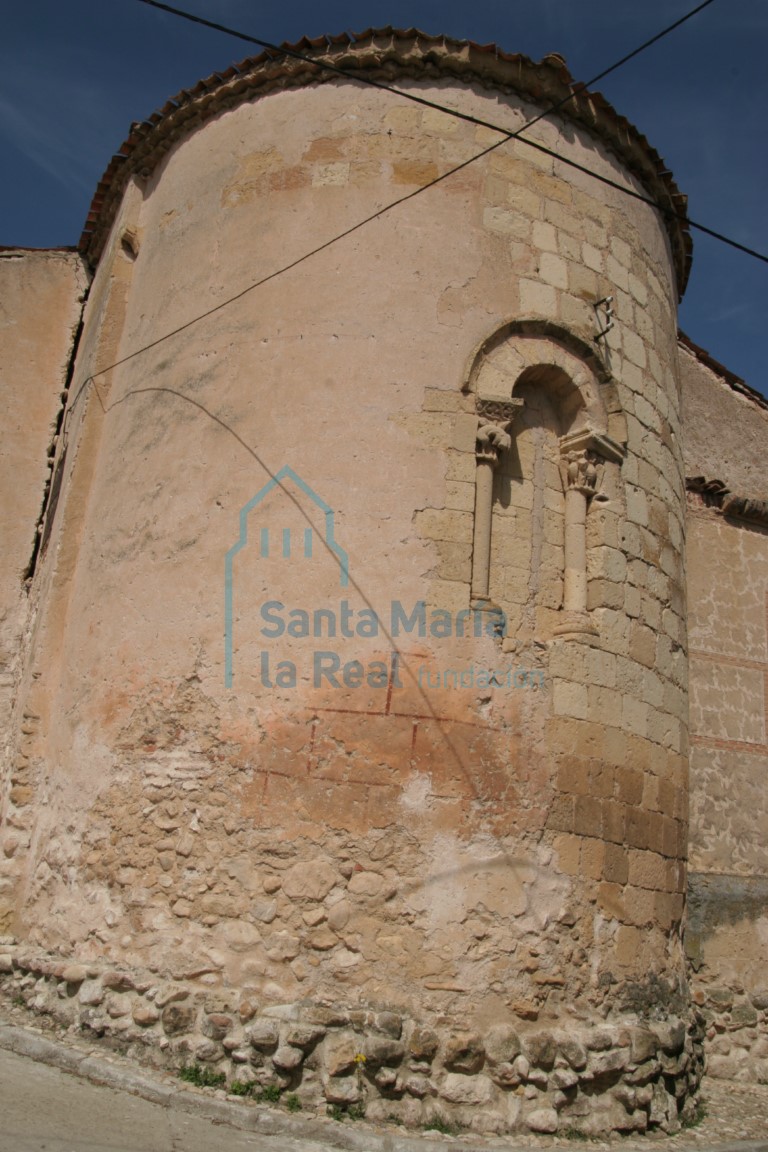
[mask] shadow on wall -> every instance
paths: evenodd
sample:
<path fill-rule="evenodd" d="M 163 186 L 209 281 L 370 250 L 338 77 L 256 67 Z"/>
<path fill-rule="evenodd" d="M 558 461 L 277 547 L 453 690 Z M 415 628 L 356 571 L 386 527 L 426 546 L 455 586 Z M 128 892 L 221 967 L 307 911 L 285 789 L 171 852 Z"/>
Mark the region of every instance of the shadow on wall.
<path fill-rule="evenodd" d="M 689 877 L 688 898 L 688 920 L 686 932 L 686 951 L 693 968 L 697 971 L 704 963 L 703 952 L 703 942 L 718 929 L 726 925 L 733 926 L 744 920 L 755 921 L 763 917 L 768 918 L 768 878 L 710 874 L 690 873 Z"/>

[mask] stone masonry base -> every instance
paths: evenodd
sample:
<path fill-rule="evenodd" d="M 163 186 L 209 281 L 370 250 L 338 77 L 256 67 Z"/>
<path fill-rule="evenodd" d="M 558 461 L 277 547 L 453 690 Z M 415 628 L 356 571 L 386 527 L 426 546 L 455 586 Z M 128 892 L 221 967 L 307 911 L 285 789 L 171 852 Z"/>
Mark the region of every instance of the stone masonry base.
<path fill-rule="evenodd" d="M 696 1094 L 703 1071 L 703 1020 L 696 1013 L 687 1026 L 677 1017 L 649 1021 L 630 1016 L 592 1026 L 519 1029 L 499 1023 L 481 1035 L 417 1021 L 383 1008 L 308 1002 L 261 1006 L 236 989 L 208 989 L 193 982 L 165 981 L 153 973 L 111 968 L 35 954 L 9 940 L 0 940 L 0 995 L 68 1031 L 88 1035 L 146 1065 L 174 1069 L 194 1064 L 223 1074 L 240 1091 L 250 1083 L 260 1092 L 292 1094 L 303 1110 L 364 1113 L 370 1121 L 394 1121 L 416 1129 L 431 1126 L 496 1134 L 527 1132 L 597 1135 L 613 1132 L 675 1131 L 694 1115 Z"/>

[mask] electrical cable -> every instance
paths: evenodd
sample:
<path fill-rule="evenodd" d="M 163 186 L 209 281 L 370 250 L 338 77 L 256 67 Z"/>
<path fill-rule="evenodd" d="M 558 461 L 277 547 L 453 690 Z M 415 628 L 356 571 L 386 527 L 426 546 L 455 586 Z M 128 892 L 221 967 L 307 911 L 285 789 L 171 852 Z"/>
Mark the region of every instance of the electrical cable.
<path fill-rule="evenodd" d="M 501 139 L 425 184 L 382 207 L 340 233 L 277 269 L 206 311 L 90 375 L 82 382 L 69 409 L 70 414 L 85 387 L 96 377 L 111 371 L 216 313 L 253 291 L 316 255 L 402 204 L 431 188 L 515 138 L 607 185 L 658 210 L 666 217 L 677 217 L 713 237 L 768 263 L 768 257 L 734 241 L 703 225 L 696 224 L 685 216 L 658 204 L 654 199 L 599 174 L 538 143 L 521 137 L 520 133 L 557 109 L 581 91 L 607 75 L 689 19 L 715 0 L 706 0 L 688 13 L 586 83 L 577 85 L 566 97 L 512 133 L 492 123 L 338 67 L 327 62 L 314 60 L 289 47 L 282 47 L 194 15 L 157 0 L 137 0 L 147 5 L 257 45 L 280 55 L 288 55 L 315 66 L 335 72 L 347 79 L 361 82 L 501 133 Z"/>
<path fill-rule="evenodd" d="M 434 101 L 408 93 L 363 74 L 357 74 L 330 62 L 309 57 L 288 45 L 281 46 L 196 15 L 158 0 L 137 0 L 139 2 L 203 26 L 216 30 L 280 55 L 290 57 L 345 78 L 395 94 L 428 107 L 445 112 L 474 124 L 502 132 L 511 139 L 546 116 L 556 111 L 582 91 L 586 90 L 710 5 L 715 0 L 705 0 L 686 14 L 587 82 L 576 84 L 571 92 L 512 134 L 490 122 L 442 105 Z"/>
<path fill-rule="evenodd" d="M 522 135 L 526 131 L 541 120 L 557 111 L 570 101 L 616 70 L 696 15 L 715 0 L 705 0 L 680 18 L 586 82 L 578 82 L 567 95 L 516 130 L 511 132 L 494 123 L 450 107 L 332 64 L 327 61 L 313 59 L 287 45 L 281 46 L 185 11 L 160 0 L 136 0 L 141 3 L 255 45 L 280 56 L 287 56 L 350 80 L 398 95 L 412 102 L 426 106 L 460 119 L 502 134 L 502 140 L 477 154 L 473 159 L 480 159 L 509 140 L 515 139 L 574 168 L 604 184 L 655 208 L 667 219 L 676 219 L 699 231 L 760 261 L 768 263 L 768 256 L 680 213 L 662 205 L 653 199 L 626 187 L 569 159 Z M 449 175 L 467 165 L 463 164 L 443 175 Z M 431 182 L 423 186 L 425 190 L 432 186 Z"/>

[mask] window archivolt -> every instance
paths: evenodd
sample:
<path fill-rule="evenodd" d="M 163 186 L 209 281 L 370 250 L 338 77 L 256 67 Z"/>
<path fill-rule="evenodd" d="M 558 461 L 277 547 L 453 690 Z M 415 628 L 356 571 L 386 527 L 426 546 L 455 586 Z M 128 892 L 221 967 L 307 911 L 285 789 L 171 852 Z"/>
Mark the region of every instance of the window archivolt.
<path fill-rule="evenodd" d="M 476 450 L 476 491 L 472 574 L 472 602 L 478 609 L 504 610 L 509 644 L 555 635 L 587 637 L 596 633 L 588 611 L 586 520 L 591 505 L 607 499 L 603 485 L 607 469 L 617 468 L 623 458 L 624 422 L 610 378 L 591 349 L 567 332 L 516 330 L 510 325 L 486 342 L 474 359 L 468 377 L 468 390 L 475 392 L 478 423 Z"/>

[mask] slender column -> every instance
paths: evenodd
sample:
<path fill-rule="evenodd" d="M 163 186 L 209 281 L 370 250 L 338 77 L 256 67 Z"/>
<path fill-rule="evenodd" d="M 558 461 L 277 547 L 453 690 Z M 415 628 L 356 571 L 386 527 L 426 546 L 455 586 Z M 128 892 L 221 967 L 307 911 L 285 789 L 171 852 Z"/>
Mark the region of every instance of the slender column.
<path fill-rule="evenodd" d="M 621 462 L 624 456 L 624 449 L 606 436 L 585 430 L 565 437 L 560 441 L 561 455 L 560 465 L 565 497 L 564 522 L 564 588 L 562 621 L 555 629 L 555 635 L 597 635 L 587 609 L 587 576 L 586 521 L 588 509 L 599 488 L 605 461 Z"/>
<path fill-rule="evenodd" d="M 587 584 L 586 519 L 588 504 L 596 492 L 598 475 L 596 454 L 586 450 L 572 450 L 564 453 L 561 462 L 565 494 L 564 559 L 564 586 L 563 609 L 566 618 L 556 631 L 595 633 L 587 614 Z"/>
<path fill-rule="evenodd" d="M 494 611 L 498 609 L 490 600 L 489 592 L 494 472 L 502 452 L 511 448 L 510 428 L 516 415 L 523 405 L 523 400 L 499 401 L 477 400 L 478 426 L 476 444 L 476 482 L 471 597 L 472 607 L 482 611 Z"/>

